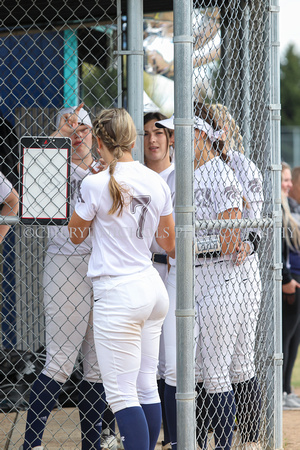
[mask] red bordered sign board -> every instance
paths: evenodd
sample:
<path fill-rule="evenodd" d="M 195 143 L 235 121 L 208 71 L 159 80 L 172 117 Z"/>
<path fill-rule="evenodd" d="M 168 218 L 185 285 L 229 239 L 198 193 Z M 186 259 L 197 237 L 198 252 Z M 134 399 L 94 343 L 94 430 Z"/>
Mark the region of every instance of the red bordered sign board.
<path fill-rule="evenodd" d="M 70 138 L 56 137 L 31 137 L 23 136 L 20 142 L 20 151 L 21 161 L 20 214 L 21 222 L 25 224 L 62 225 L 67 224 L 70 218 L 70 171 L 71 149 L 71 142 Z"/>

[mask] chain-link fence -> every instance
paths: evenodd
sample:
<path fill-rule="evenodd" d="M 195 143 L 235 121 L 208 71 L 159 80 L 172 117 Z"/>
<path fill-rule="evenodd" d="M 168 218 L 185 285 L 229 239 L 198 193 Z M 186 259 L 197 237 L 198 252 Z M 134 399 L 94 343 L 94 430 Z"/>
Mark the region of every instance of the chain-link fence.
<path fill-rule="evenodd" d="M 92 119 L 102 108 L 117 106 L 127 107 L 137 121 L 138 135 L 142 135 L 139 103 L 143 103 L 145 112 L 158 110 L 169 116 L 174 112 L 178 170 L 176 184 L 178 191 L 176 203 L 180 227 L 186 225 L 180 214 L 193 218 L 186 224 L 188 232 L 196 226 L 196 235 L 200 246 L 215 238 L 224 238 L 223 258 L 206 250 L 197 258 L 195 266 L 195 287 L 185 282 L 192 269 L 181 254 L 180 261 L 186 261 L 185 273 L 178 263 L 178 291 L 183 303 L 177 306 L 178 327 L 182 345 L 178 362 L 178 432 L 183 429 L 178 448 L 241 448 L 247 443 L 260 443 L 261 448 L 281 448 L 281 424 L 276 389 L 281 393 L 277 364 L 280 370 L 278 292 L 280 261 L 278 249 L 278 187 L 279 159 L 277 127 L 276 19 L 278 13 L 277 2 L 210 0 L 200 2 L 180 1 L 174 2 L 144 2 L 144 20 L 140 23 L 139 8 L 143 2 L 121 1 L 84 2 L 54 1 L 49 4 L 36 0 L 32 2 L 3 2 L 1 14 L 1 132 L 0 136 L 1 152 L 0 170 L 20 194 L 21 203 L 29 191 L 35 201 L 39 187 L 51 203 L 54 198 L 46 192 L 57 173 L 47 167 L 51 160 L 46 160 L 41 172 L 47 176 L 38 187 L 27 183 L 26 150 L 41 148 L 39 138 L 52 135 L 61 125 L 57 120 L 57 112 L 66 107 L 75 107 L 82 103 Z M 85 275 L 90 248 L 87 244 L 75 248 L 68 242 L 65 226 L 51 216 L 48 220 L 39 210 L 39 220 L 6 219 L 12 226 L 2 243 L 2 271 L 0 395 L 0 449 L 17 449 L 23 444 L 30 389 L 41 373 L 62 385 L 49 387 L 51 406 L 43 441 L 44 448 L 81 448 L 80 421 L 77 409 L 83 397 L 92 403 L 101 395 L 98 370 L 90 334 L 92 297 L 90 282 Z M 200 105 L 205 104 L 214 130 L 223 130 L 217 137 L 225 140 L 224 150 L 217 147 L 202 161 L 198 154 L 195 176 L 192 171 L 192 155 L 183 155 L 183 148 L 192 150 L 191 135 L 195 116 L 200 120 L 204 110 Z M 81 163 L 71 161 L 68 166 L 71 212 L 79 196 L 82 178 L 99 168 L 92 139 L 83 150 Z M 123 449 L 114 417 L 107 405 L 103 418 L 102 449 Z M 244 261 L 238 266 L 230 246 L 239 236 L 243 243 Z M 195 373 L 191 363 L 192 389 L 186 377 L 183 359 L 188 353 L 195 360 Z M 194 177 L 195 203 L 186 211 L 185 192 L 192 194 Z M 134 28 L 143 33 L 142 48 L 134 48 Z M 200 133 L 204 132 L 198 120 L 197 146 L 207 146 Z M 142 73 L 136 72 L 140 65 L 132 66 L 131 58 L 143 58 Z M 180 237 L 179 249 L 185 249 L 192 242 Z M 189 315 L 188 331 L 181 330 L 181 321 Z M 190 325 L 194 320 L 194 289 L 196 314 L 195 335 Z M 94 424 L 88 415 L 89 429 L 97 430 L 98 418 Z M 33 137 L 30 145 L 23 145 L 23 137 Z M 189 399 L 192 416 L 184 414 Z M 138 77 L 144 79 L 144 92 L 139 88 Z M 193 428 L 187 426 L 186 417 L 192 417 Z M 160 436 L 156 449 L 161 448 L 164 437 Z M 59 361 L 60 367 L 53 365 L 54 360 Z"/>
<path fill-rule="evenodd" d="M 271 430 L 274 425 L 273 401 L 275 377 L 274 368 L 274 350 L 280 345 L 278 329 L 276 336 L 274 309 L 278 307 L 274 298 L 274 246 L 272 224 L 269 219 L 272 215 L 274 197 L 271 185 L 272 176 L 271 171 L 274 156 L 270 144 L 272 137 L 268 118 L 272 96 L 269 90 L 272 74 L 269 68 L 273 63 L 270 48 L 275 43 L 270 40 L 269 30 L 272 25 L 269 2 L 242 2 L 230 2 L 230 8 L 223 2 L 209 4 L 210 8 L 201 10 L 201 2 L 194 2 L 194 66 L 195 128 L 199 121 L 197 140 L 199 148 L 205 148 L 198 157 L 195 175 L 195 210 L 199 228 L 197 234 L 199 245 L 204 248 L 195 266 L 196 331 L 196 392 L 197 442 L 200 448 L 252 448 L 272 448 L 275 443 Z M 230 250 L 238 233 L 244 243 L 238 254 Z M 221 244 L 222 256 L 206 250 L 208 238 L 217 247 Z M 231 227 L 222 228 L 220 219 L 232 219 Z M 203 85 L 203 71 L 209 79 L 208 85 Z M 210 139 L 208 144 L 203 142 L 203 130 Z M 225 144 L 216 145 L 222 133 Z M 237 196 L 243 204 L 242 208 L 237 206 Z M 202 119 L 209 123 L 211 127 L 203 126 Z M 215 243 L 221 231 L 221 243 Z M 200 102 L 206 104 L 206 110 L 199 106 Z M 224 251 L 224 238 L 228 246 Z M 237 216 L 237 208 L 243 211 Z"/>

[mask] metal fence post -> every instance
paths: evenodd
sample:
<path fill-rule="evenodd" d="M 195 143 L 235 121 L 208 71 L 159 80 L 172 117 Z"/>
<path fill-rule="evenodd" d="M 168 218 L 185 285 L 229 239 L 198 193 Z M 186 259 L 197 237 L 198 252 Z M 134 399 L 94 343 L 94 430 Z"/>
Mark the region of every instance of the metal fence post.
<path fill-rule="evenodd" d="M 133 118 L 137 131 L 137 138 L 135 147 L 133 151 L 133 157 L 143 163 L 143 80 L 143 0 L 128 0 L 127 6 L 128 14 L 128 73 L 127 84 L 128 88 L 127 92 L 128 96 L 128 111 Z"/>
<path fill-rule="evenodd" d="M 282 257 L 281 246 L 281 159 L 280 136 L 280 63 L 279 30 L 279 0 L 271 0 L 269 5 L 271 30 L 270 37 L 270 103 L 271 135 L 271 159 L 273 166 L 273 190 L 274 194 L 273 201 L 274 233 L 274 272 L 273 276 L 274 282 L 274 383 L 273 387 L 274 409 L 274 443 L 270 442 L 270 448 L 283 449 L 282 422 L 282 340 L 281 331 L 282 317 L 281 310 L 282 306 L 281 293 L 281 270 L 282 266 L 281 261 Z"/>
<path fill-rule="evenodd" d="M 194 400 L 195 396 L 194 359 L 193 343 L 194 339 L 194 256 L 193 252 L 194 230 L 193 183 L 193 150 L 192 143 L 193 121 L 192 94 L 192 45 L 193 41 L 192 32 L 192 4 L 190 0 L 175 0 L 174 5 L 174 32 L 175 92 L 175 136 L 176 158 L 176 202 L 175 206 L 176 220 L 176 261 L 177 273 L 176 284 L 177 288 L 176 307 L 177 355 L 177 441 L 179 450 L 187 449 L 191 450 L 195 448 L 195 411 Z"/>

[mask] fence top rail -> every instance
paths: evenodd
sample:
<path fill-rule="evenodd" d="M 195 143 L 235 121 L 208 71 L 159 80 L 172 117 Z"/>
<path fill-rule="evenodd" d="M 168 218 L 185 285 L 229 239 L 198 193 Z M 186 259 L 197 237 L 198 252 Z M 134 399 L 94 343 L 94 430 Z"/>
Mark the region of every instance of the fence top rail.
<path fill-rule="evenodd" d="M 204 229 L 227 228 L 249 228 L 247 227 L 256 228 L 268 228 L 274 226 L 274 218 L 266 217 L 261 219 L 250 219 L 246 220 L 246 219 L 222 220 L 203 220 L 195 222 L 195 229 Z"/>

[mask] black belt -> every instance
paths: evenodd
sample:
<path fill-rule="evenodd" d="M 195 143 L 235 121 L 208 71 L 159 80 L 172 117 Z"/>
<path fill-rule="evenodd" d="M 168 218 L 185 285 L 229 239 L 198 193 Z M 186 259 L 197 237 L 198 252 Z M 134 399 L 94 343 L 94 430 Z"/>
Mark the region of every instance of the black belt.
<path fill-rule="evenodd" d="M 167 264 L 167 255 L 165 254 L 156 253 L 152 253 L 152 257 L 151 259 L 153 263 Z"/>

